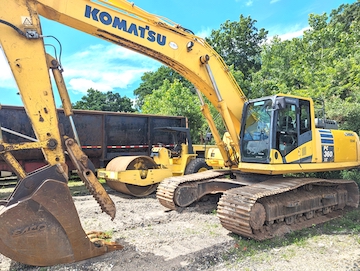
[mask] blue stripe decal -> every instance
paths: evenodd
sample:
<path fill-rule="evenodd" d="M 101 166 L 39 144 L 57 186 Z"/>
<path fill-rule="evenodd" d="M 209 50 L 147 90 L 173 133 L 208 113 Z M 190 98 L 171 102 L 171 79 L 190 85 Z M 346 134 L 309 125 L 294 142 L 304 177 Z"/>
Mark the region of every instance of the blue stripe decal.
<path fill-rule="evenodd" d="M 334 140 L 330 139 L 321 139 L 321 143 L 328 144 L 334 144 Z"/>
<path fill-rule="evenodd" d="M 321 138 L 333 138 L 333 135 L 331 134 L 320 134 Z"/>
<path fill-rule="evenodd" d="M 331 133 L 331 130 L 319 130 L 319 132 L 324 133 Z"/>

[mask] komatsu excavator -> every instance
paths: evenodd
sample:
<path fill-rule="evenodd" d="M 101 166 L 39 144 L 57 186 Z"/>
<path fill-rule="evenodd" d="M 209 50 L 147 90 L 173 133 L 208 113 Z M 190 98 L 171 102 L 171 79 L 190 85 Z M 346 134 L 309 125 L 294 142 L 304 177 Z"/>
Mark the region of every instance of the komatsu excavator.
<path fill-rule="evenodd" d="M 74 139 L 66 137 L 59 129 L 49 71 L 53 73 L 67 115 L 71 118 L 71 106 L 61 74 L 62 68 L 58 61 L 45 53 L 44 44 L 45 35 L 41 30 L 41 16 L 135 51 L 155 59 L 177 71 L 194 85 L 202 105 L 201 110 L 208 122 L 227 169 L 209 171 L 166 179 L 158 187 L 157 196 L 162 205 L 172 209 L 187 206 L 208 193 L 223 193 L 218 204 L 218 215 L 223 226 L 234 233 L 260 240 L 273 237 L 285 227 L 291 230 L 305 227 L 331 219 L 345 210 L 357 207 L 359 200 L 358 185 L 353 181 L 287 177 L 281 177 L 288 173 L 329 171 L 358 167 L 360 162 L 359 139 L 355 132 L 337 130 L 334 122 L 316 117 L 312 99 L 280 94 L 255 100 L 248 101 L 221 58 L 202 38 L 195 36 L 192 32 L 169 20 L 149 13 L 124 0 L 0 0 L 0 42 L 18 86 L 21 97 L 35 132 L 38 141 L 19 144 L 6 143 L 0 138 L 0 153 L 16 172 L 20 180 L 15 190 L 7 200 L 2 202 L 0 214 L 0 252 L 12 259 L 26 264 L 43 266 L 77 261 L 96 256 L 121 247 L 117 244 L 104 242 L 85 233 L 82 228 L 68 188 L 64 153 L 69 155 L 85 183 L 104 211 L 115 218 L 115 205 L 89 168 L 88 160 Z M 48 166 L 30 173 L 25 172 L 12 154 L 13 150 L 42 149 Z M 222 138 L 217 130 L 205 100 L 204 96 L 215 106 L 221 115 L 227 130 L 226 135 Z"/>

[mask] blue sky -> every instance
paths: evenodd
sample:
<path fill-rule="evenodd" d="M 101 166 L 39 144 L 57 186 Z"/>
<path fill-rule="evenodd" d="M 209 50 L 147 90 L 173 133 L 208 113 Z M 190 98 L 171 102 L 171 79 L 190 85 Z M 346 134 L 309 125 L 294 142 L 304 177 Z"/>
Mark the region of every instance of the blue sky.
<path fill-rule="evenodd" d="M 309 13 L 320 14 L 325 12 L 329 15 L 332 10 L 338 8 L 341 4 L 357 2 L 354 0 L 263 0 L 209 0 L 205 1 L 189 0 L 159 0 L 155 1 L 143 0 L 136 0 L 135 5 L 151 13 L 163 16 L 191 30 L 198 36 L 205 37 L 209 35 L 212 29 L 219 29 L 220 25 L 227 20 L 238 21 L 240 15 L 249 16 L 258 22 L 254 25 L 259 29 L 264 28 L 269 31 L 268 38 L 277 35 L 284 39 L 290 39 L 297 36 L 301 36 L 302 32 L 308 28 L 308 17 Z M 133 90 L 139 86 L 142 74 L 147 71 L 156 71 L 160 65 L 157 61 L 70 28 L 42 18 L 43 35 L 54 35 L 60 40 L 63 49 L 62 56 L 63 74 L 72 102 L 78 101 L 86 94 L 86 90 L 91 87 L 101 91 L 110 91 L 117 92 L 122 96 L 133 98 Z M 4 105 L 22 105 L 15 82 L 3 54 L 0 54 L 0 103 Z M 55 94 L 57 106 L 60 106 L 60 101 L 55 90 Z M 53 39 L 47 39 L 46 43 L 57 44 Z M 49 53 L 53 55 L 53 49 L 48 49 Z"/>

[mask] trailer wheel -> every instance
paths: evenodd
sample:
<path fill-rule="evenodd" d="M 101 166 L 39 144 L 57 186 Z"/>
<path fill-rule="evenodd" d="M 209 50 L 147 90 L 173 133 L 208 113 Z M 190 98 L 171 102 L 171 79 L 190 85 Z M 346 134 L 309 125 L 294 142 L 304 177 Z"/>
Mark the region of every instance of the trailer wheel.
<path fill-rule="evenodd" d="M 201 172 L 212 169 L 213 168 L 206 163 L 204 158 L 197 158 L 192 160 L 191 160 L 187 166 L 186 167 L 184 175 L 185 173 L 185 175 L 194 173 Z"/>

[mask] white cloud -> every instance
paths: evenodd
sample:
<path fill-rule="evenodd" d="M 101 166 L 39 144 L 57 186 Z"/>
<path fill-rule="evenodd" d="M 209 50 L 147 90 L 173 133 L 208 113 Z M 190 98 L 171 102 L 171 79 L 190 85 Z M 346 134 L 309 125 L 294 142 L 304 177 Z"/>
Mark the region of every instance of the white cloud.
<path fill-rule="evenodd" d="M 307 27 L 303 28 L 297 31 L 285 33 L 286 34 L 279 35 L 279 38 L 282 40 L 289 40 L 293 38 L 302 36 L 304 32 L 310 29 L 310 27 Z"/>
<path fill-rule="evenodd" d="M 252 0 L 248 0 L 246 3 L 246 6 L 252 6 L 253 2 Z"/>
<path fill-rule="evenodd" d="M 271 4 L 273 4 L 280 1 L 281 0 L 271 0 L 270 3 Z"/>
<path fill-rule="evenodd" d="M 81 51 L 67 57 L 63 60 L 64 70 L 63 76 L 68 83 L 68 89 L 77 93 L 86 93 L 87 89 L 92 88 L 105 92 L 117 89 L 125 89 L 131 84 L 140 79 L 144 72 L 156 70 L 160 65 L 157 61 L 119 46 L 113 45 L 105 45 L 99 44 L 91 46 L 83 51 Z"/>
<path fill-rule="evenodd" d="M 299 25 L 298 27 L 297 25 L 293 27 L 287 30 L 289 31 L 285 32 L 284 32 L 281 34 L 275 35 L 278 37 L 283 41 L 286 40 L 291 40 L 292 38 L 301 37 L 304 33 L 306 31 L 310 29 L 310 27 L 309 26 L 299 29 Z M 269 41 L 273 39 L 275 37 L 273 36 L 272 36 L 268 38 Z"/>
<path fill-rule="evenodd" d="M 211 34 L 212 29 L 210 28 L 205 28 L 207 29 L 203 29 L 199 32 L 195 33 L 195 35 L 202 38 L 209 37 Z"/>
<path fill-rule="evenodd" d="M 98 90 L 102 92 L 112 91 L 113 89 L 107 84 L 102 83 L 98 83 L 92 80 L 84 78 L 72 78 L 74 79 L 70 79 L 68 84 L 70 89 L 71 88 L 78 91 L 82 93 L 86 93 L 86 90 L 92 88 Z"/>
<path fill-rule="evenodd" d="M 63 75 L 69 92 L 80 93 L 86 93 L 88 88 L 93 88 L 104 92 L 125 89 L 131 84 L 139 80 L 143 73 L 149 71 L 154 71 L 161 65 L 157 61 L 132 51 L 116 45 L 107 45 L 97 44 L 89 47 L 84 50 L 80 51 L 62 58 L 62 63 L 64 71 Z M 0 87 L 3 88 L 17 89 L 17 87 L 4 54 L 0 54 Z"/>
<path fill-rule="evenodd" d="M 245 4 L 247 6 L 252 6 L 253 2 L 253 0 L 247 0 Z M 235 2 L 241 2 L 244 0 L 235 0 Z"/>

